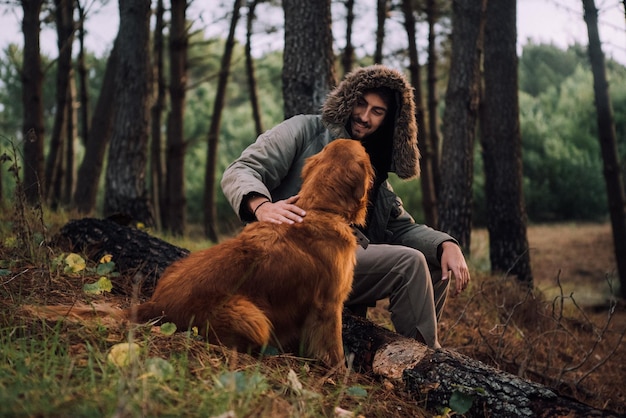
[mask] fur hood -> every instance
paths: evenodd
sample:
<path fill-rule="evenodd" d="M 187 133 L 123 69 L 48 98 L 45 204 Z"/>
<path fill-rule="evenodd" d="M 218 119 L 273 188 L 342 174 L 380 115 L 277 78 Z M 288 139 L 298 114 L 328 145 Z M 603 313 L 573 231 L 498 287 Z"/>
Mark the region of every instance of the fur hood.
<path fill-rule="evenodd" d="M 346 75 L 336 88 L 330 92 L 322 108 L 322 121 L 334 135 L 341 136 L 345 130 L 345 126 L 357 101 L 365 90 L 378 87 L 386 87 L 396 91 L 397 110 L 395 120 L 391 171 L 395 172 L 401 179 L 408 179 L 419 176 L 420 172 L 419 160 L 420 155 L 417 143 L 417 125 L 415 117 L 415 106 L 413 88 L 401 72 L 381 65 L 374 65 L 354 70 Z"/>

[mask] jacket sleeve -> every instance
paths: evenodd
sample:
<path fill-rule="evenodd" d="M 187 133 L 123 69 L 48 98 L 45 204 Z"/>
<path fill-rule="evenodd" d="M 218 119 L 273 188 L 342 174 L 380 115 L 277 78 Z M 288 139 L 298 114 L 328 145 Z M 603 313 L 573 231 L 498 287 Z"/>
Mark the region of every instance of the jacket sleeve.
<path fill-rule="evenodd" d="M 259 136 L 256 141 L 249 146 L 242 152 L 241 156 L 228 166 L 223 175 L 221 182 L 221 186 L 225 196 L 241 220 L 245 222 L 254 220 L 253 214 L 249 210 L 245 204 L 246 198 L 252 195 L 261 195 L 273 200 L 271 191 L 278 187 L 285 177 L 289 174 L 292 163 L 296 157 L 302 150 L 306 135 L 308 119 L 304 116 L 296 116 L 285 121 Z"/>
<path fill-rule="evenodd" d="M 412 216 L 407 212 L 403 206 L 401 199 L 397 196 L 388 182 L 380 188 L 384 192 L 380 194 L 387 197 L 380 204 L 388 208 L 381 211 L 385 216 L 383 219 L 383 224 L 389 236 L 387 242 L 405 245 L 416 249 L 422 252 L 430 265 L 440 267 L 440 255 L 437 251 L 443 242 L 450 241 L 455 242 L 458 246 L 458 241 L 453 237 L 446 233 L 432 228 L 426 225 L 416 223 Z"/>

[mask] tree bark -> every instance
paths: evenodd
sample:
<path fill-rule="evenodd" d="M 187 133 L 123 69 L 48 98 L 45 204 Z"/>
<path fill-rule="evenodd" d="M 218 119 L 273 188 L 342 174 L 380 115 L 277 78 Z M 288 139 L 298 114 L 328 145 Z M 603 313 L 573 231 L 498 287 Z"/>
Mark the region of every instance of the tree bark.
<path fill-rule="evenodd" d="M 598 12 L 594 0 L 583 0 L 584 15 L 588 30 L 589 44 L 589 56 L 594 79 L 594 92 L 597 115 L 598 134 L 604 166 L 604 174 L 606 185 L 612 229 L 614 248 L 622 296 L 626 298 L 626 200 L 623 180 L 617 148 L 617 140 L 612 106 L 609 91 L 609 87 L 606 75 L 605 61 L 598 32 L 597 17 Z"/>
<path fill-rule="evenodd" d="M 343 316 L 343 341 L 347 356 L 352 359 L 352 366 L 359 372 L 372 372 L 379 377 L 388 379 L 398 387 L 411 393 L 420 404 L 426 404 L 426 408 L 433 413 L 439 413 L 443 408 L 451 406 L 453 397 L 463 396 L 471 401 L 471 407 L 462 416 L 469 417 L 543 417 L 566 416 L 575 417 L 618 416 L 609 411 L 600 411 L 566 397 L 560 396 L 551 389 L 488 366 L 478 361 L 447 349 L 432 350 L 415 340 L 407 338 L 378 326 L 363 318 L 352 315 L 346 311 Z M 93 260 L 99 260 L 104 254 L 111 254 L 120 278 L 113 278 L 116 287 L 126 292 L 131 292 L 135 282 L 141 282 L 145 297 L 150 295 L 160 275 L 169 264 L 189 254 L 187 250 L 169 244 L 134 228 L 119 225 L 111 220 L 87 218 L 71 221 L 62 228 L 55 240 L 56 244 L 69 251 L 85 253 Z"/>
<path fill-rule="evenodd" d="M 596 409 L 568 397 L 561 396 L 549 388 L 488 366 L 471 358 L 447 349 L 433 350 L 414 340 L 406 338 L 376 325 L 362 318 L 343 313 L 343 337 L 346 354 L 354 356 L 354 367 L 361 372 L 367 371 L 388 379 L 414 396 L 417 402 L 425 405 L 426 410 L 439 414 L 443 408 L 454 406 L 454 398 L 461 397 L 471 402 L 470 409 L 460 415 L 467 417 L 557 417 L 618 417 L 616 413 Z"/>
<path fill-rule="evenodd" d="M 96 263 L 107 254 L 112 255 L 112 260 L 115 264 L 115 270 L 121 276 L 111 278 L 117 290 L 123 293 L 132 294 L 134 284 L 139 284 L 143 294 L 147 296 L 151 295 L 158 279 L 168 265 L 176 260 L 189 254 L 188 250 L 170 244 L 136 228 L 120 224 L 110 219 L 84 218 L 68 222 L 54 239 L 54 244 L 66 251 L 84 254 Z"/>
<path fill-rule="evenodd" d="M 89 121 L 89 114 L 90 98 L 88 90 L 88 79 L 87 68 L 85 60 L 85 23 L 86 17 L 84 8 L 80 1 L 76 1 L 76 5 L 78 12 L 78 32 L 79 48 L 77 62 L 79 85 L 79 95 L 80 109 L 79 113 L 80 127 L 80 134 L 83 145 L 86 145 L 89 141 L 90 126 Z"/>
<path fill-rule="evenodd" d="M 335 84 L 334 59 L 332 44 L 331 13 L 330 0 L 313 0 L 309 1 L 289 0 L 283 0 L 283 6 L 285 17 L 285 42 L 282 75 L 285 119 L 298 114 L 319 114 L 328 93 Z"/>
<path fill-rule="evenodd" d="M 77 183 L 74 195 L 74 203 L 79 213 L 88 214 L 95 210 L 99 182 L 102 170 L 106 148 L 111 134 L 115 112 L 113 100 L 115 91 L 115 75 L 117 71 L 119 41 L 116 39 L 112 50 L 108 58 L 101 89 L 92 118 L 90 131 L 85 149 L 85 155 L 78 170 Z"/>
<path fill-rule="evenodd" d="M 23 15 L 22 30 L 24 37 L 23 65 L 21 73 L 22 85 L 23 129 L 24 172 L 23 185 L 24 194 L 28 203 L 33 206 L 39 204 L 41 196 L 44 190 L 44 127 L 42 90 L 43 86 L 43 75 L 41 66 L 40 47 L 40 25 L 39 16 L 43 5 L 43 0 L 22 0 Z"/>
<path fill-rule="evenodd" d="M 373 59 L 375 64 L 382 64 L 383 56 L 383 50 L 385 30 L 385 24 L 389 8 L 388 0 L 377 0 L 377 17 L 376 38 L 374 55 Z"/>
<path fill-rule="evenodd" d="M 186 221 L 186 207 L 184 165 L 186 144 L 184 134 L 184 115 L 187 78 L 187 56 L 188 40 L 186 16 L 187 0 L 172 1 L 171 14 L 170 37 L 170 79 L 169 88 L 171 109 L 168 120 L 167 135 L 166 170 L 167 199 L 168 203 L 167 212 L 168 217 L 167 224 L 168 229 L 174 236 L 181 236 L 185 233 Z"/>
<path fill-rule="evenodd" d="M 346 10 L 346 44 L 343 51 L 341 59 L 343 70 L 344 75 L 350 72 L 352 69 L 354 61 L 354 47 L 352 41 L 352 31 L 354 20 L 354 0 L 346 0 L 345 4 Z"/>
<path fill-rule="evenodd" d="M 450 74 L 445 99 L 445 107 L 442 132 L 443 136 L 441 178 L 441 189 L 438 197 L 439 211 L 439 228 L 455 237 L 459 242 L 465 253 L 469 254 L 471 236 L 473 165 L 473 155 L 476 125 L 478 117 L 480 69 L 480 61 L 482 50 L 484 15 L 486 0 L 454 0 L 452 4 L 452 44 Z"/>
<path fill-rule="evenodd" d="M 492 272 L 511 274 L 531 288 L 533 284 L 526 228 L 527 217 L 525 209 L 522 185 L 523 181 L 518 96 L 518 60 L 516 48 L 516 0 L 501 0 L 487 2 L 484 47 L 484 92 L 480 109 L 483 156 L 484 165 L 491 268 Z"/>
<path fill-rule="evenodd" d="M 437 84 L 437 61 L 435 25 L 438 19 L 437 1 L 433 0 L 427 0 L 426 5 L 426 11 L 429 29 L 428 40 L 427 86 L 428 94 L 428 133 L 430 141 L 433 180 L 436 199 L 439 195 L 440 187 L 440 162 L 441 164 L 440 153 L 439 118 Z M 432 226 L 438 228 L 438 223 Z"/>
<path fill-rule="evenodd" d="M 57 33 L 57 44 L 59 55 L 57 62 L 56 93 L 56 110 L 50 143 L 49 151 L 45 169 L 45 177 L 48 183 L 45 194 L 49 203 L 54 210 L 62 200 L 61 193 L 64 172 L 63 161 L 64 163 L 63 153 L 68 131 L 69 108 L 67 104 L 70 78 L 72 66 L 72 48 L 74 37 L 73 14 L 73 0 L 55 0 L 55 10 Z"/>
<path fill-rule="evenodd" d="M 224 53 L 222 57 L 212 116 L 208 136 L 208 141 L 207 158 L 205 172 L 205 185 L 203 201 L 204 213 L 204 231 L 207 238 L 213 242 L 218 242 L 216 195 L 216 180 L 217 158 L 219 135 L 226 91 L 235 41 L 235 31 L 238 20 L 240 16 L 240 7 L 243 0 L 235 0 L 229 33 L 226 43 Z"/>
<path fill-rule="evenodd" d="M 105 216 L 120 214 L 150 226 L 155 225 L 147 194 L 145 179 L 147 158 L 149 106 L 149 88 L 151 75 L 149 69 L 149 34 L 150 0 L 119 0 L 120 21 L 117 70 L 115 80 L 115 107 L 121 111 L 116 112 L 109 152 L 106 175 L 104 207 L 103 212 Z"/>
<path fill-rule="evenodd" d="M 430 139 L 425 129 L 425 122 L 423 100 L 421 77 L 421 69 L 419 61 L 416 40 L 415 20 L 413 8 L 411 0 L 402 0 L 402 8 L 405 19 L 404 21 L 405 29 L 408 35 L 409 69 L 411 76 L 411 82 L 415 92 L 416 121 L 418 126 L 419 138 L 418 144 L 421 156 L 420 161 L 420 180 L 422 195 L 422 204 L 424 212 L 424 223 L 430 226 L 435 227 L 438 223 L 437 203 L 434 186 L 433 171 L 433 160 L 432 147 L 430 143 Z"/>
<path fill-rule="evenodd" d="M 165 191 L 165 168 L 163 160 L 163 150 L 162 146 L 163 140 L 161 132 L 162 124 L 162 117 L 166 102 L 166 82 L 164 76 L 164 15 L 165 11 L 163 0 L 158 0 L 155 15 L 155 23 L 153 47 L 153 89 L 155 97 L 151 110 L 151 130 L 149 174 L 150 178 L 149 186 L 151 202 L 154 210 L 155 221 L 159 229 L 168 229 L 167 198 Z"/>
<path fill-rule="evenodd" d="M 262 119 L 259 104 L 256 78 L 254 64 L 254 60 L 252 56 L 252 45 L 253 24 L 256 17 L 255 15 L 256 5 L 258 4 L 258 0 L 250 0 L 248 3 L 248 9 L 245 52 L 247 76 L 250 99 L 256 135 L 258 136 L 263 133 Z"/>
<path fill-rule="evenodd" d="M 67 109 L 66 111 L 65 150 L 63 184 L 61 192 L 61 203 L 66 209 L 70 207 L 72 195 L 75 187 L 75 167 L 76 141 L 78 136 L 77 129 L 77 115 L 75 103 L 76 101 L 76 87 L 74 77 L 74 71 L 72 67 L 70 70 L 66 103 Z"/>

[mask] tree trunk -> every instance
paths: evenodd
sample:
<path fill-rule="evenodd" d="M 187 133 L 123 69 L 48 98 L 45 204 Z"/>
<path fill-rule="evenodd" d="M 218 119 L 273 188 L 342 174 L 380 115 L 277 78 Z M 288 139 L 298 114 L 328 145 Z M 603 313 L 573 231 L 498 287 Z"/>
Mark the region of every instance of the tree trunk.
<path fill-rule="evenodd" d="M 213 242 L 218 242 L 217 218 L 217 214 L 215 194 L 217 161 L 217 154 L 222 112 L 224 105 L 226 91 L 235 41 L 235 31 L 238 20 L 240 16 L 240 7 L 243 0 L 235 0 L 229 33 L 225 46 L 224 53 L 222 57 L 212 117 L 208 135 L 208 144 L 207 159 L 205 173 L 205 186 L 203 203 L 204 209 L 204 229 L 206 237 Z"/>
<path fill-rule="evenodd" d="M 186 219 L 186 209 L 184 163 L 185 155 L 184 120 L 185 99 L 187 75 L 187 58 L 188 38 L 186 26 L 186 15 L 187 1 L 172 1 L 170 36 L 170 79 L 169 88 L 171 109 L 168 121 L 166 163 L 166 191 L 168 204 L 167 211 L 168 216 L 167 225 L 169 231 L 176 236 L 181 236 L 185 233 Z"/>
<path fill-rule="evenodd" d="M 67 124 L 69 117 L 67 103 L 72 62 L 72 46 L 74 38 L 73 11 L 73 0 L 55 0 L 55 10 L 57 33 L 57 43 L 59 54 L 57 61 L 56 94 L 56 110 L 50 143 L 48 157 L 46 162 L 45 177 L 48 183 L 46 190 L 46 197 L 52 208 L 56 208 L 62 199 L 61 192 L 64 172 L 63 161 L 63 153 L 68 128 Z"/>
<path fill-rule="evenodd" d="M 22 30 L 24 37 L 23 65 L 21 73 L 22 85 L 22 106 L 24 114 L 23 125 L 24 176 L 23 181 L 25 197 L 28 203 L 33 206 L 39 204 L 44 187 L 44 156 L 43 152 L 44 134 L 43 101 L 42 93 L 43 77 L 41 66 L 40 47 L 40 26 L 39 17 L 43 2 L 42 0 L 22 0 L 23 15 Z"/>
<path fill-rule="evenodd" d="M 258 0 L 252 0 L 248 2 L 248 9 L 247 24 L 245 52 L 247 76 L 250 99 L 256 134 L 257 136 L 263 133 L 262 119 L 259 105 L 254 62 L 251 51 L 251 40 L 253 32 L 253 23 L 255 19 L 255 11 Z"/>
<path fill-rule="evenodd" d="M 283 0 L 283 6 L 285 17 L 285 41 L 282 76 L 285 119 L 297 114 L 318 114 L 325 100 L 328 93 L 335 84 L 334 65 L 334 59 L 332 46 L 331 13 L 330 0 L 313 0 L 309 1 Z"/>
<path fill-rule="evenodd" d="M 549 388 L 488 366 L 478 361 L 447 349 L 432 350 L 415 340 L 407 338 L 378 326 L 363 318 L 351 315 L 346 312 L 343 316 L 343 341 L 347 356 L 353 359 L 352 364 L 355 370 L 374 374 L 390 381 L 396 386 L 411 393 L 419 404 L 424 404 L 430 412 L 439 413 L 443 408 L 455 406 L 454 399 L 461 397 L 471 403 L 464 417 L 547 417 L 562 416 L 579 417 L 602 416 L 606 417 L 617 416 L 609 411 L 600 411 L 566 397 L 561 397 Z M 111 254 L 120 278 L 113 278 L 115 289 L 131 294 L 134 283 L 140 282 L 145 296 L 150 296 L 159 277 L 168 265 L 189 254 L 187 250 L 171 245 L 140 230 L 119 225 L 112 221 L 86 218 L 72 221 L 65 225 L 54 242 L 65 250 L 83 253 L 95 261 L 107 254 Z"/>
<path fill-rule="evenodd" d="M 435 190 L 435 199 L 439 196 L 441 180 L 440 179 L 440 165 L 441 161 L 440 156 L 439 119 L 437 84 L 437 63 L 436 40 L 435 25 L 438 20 L 438 15 L 437 2 L 434 0 L 427 0 L 426 11 L 429 29 L 428 40 L 427 86 L 428 94 L 428 132 L 430 140 L 430 145 L 434 188 Z M 438 229 L 438 224 L 432 226 Z"/>
<path fill-rule="evenodd" d="M 481 125 L 486 194 L 491 267 L 492 272 L 506 273 L 516 276 L 518 280 L 532 287 L 533 282 L 526 228 L 526 216 L 522 185 L 523 181 L 518 96 L 518 59 L 516 49 L 516 0 L 502 0 L 487 2 L 484 47 L 484 93 L 481 105 Z"/>
<path fill-rule="evenodd" d="M 345 4 L 346 10 L 346 44 L 342 54 L 341 60 L 343 69 L 343 73 L 344 75 L 350 72 L 352 69 L 354 61 L 354 47 L 352 43 L 352 31 L 354 20 L 354 0 L 346 0 Z"/>
<path fill-rule="evenodd" d="M 465 253 L 469 254 L 471 231 L 472 210 L 473 152 L 479 100 L 480 60 L 481 56 L 485 6 L 487 0 L 454 0 L 452 4 L 452 44 L 450 72 L 446 94 L 442 133 L 443 137 L 441 177 L 441 190 L 438 198 L 439 208 L 439 228 L 455 237 L 459 242 Z"/>
<path fill-rule="evenodd" d="M 374 57 L 374 64 L 381 64 L 383 59 L 383 50 L 385 30 L 385 24 L 389 8 L 388 0 L 377 0 L 377 18 L 376 39 Z"/>
<path fill-rule="evenodd" d="M 68 208 L 70 207 L 72 195 L 75 187 L 75 163 L 77 132 L 77 115 L 75 103 L 76 101 L 76 87 L 74 77 L 74 70 L 70 69 L 66 104 L 67 108 L 66 113 L 65 148 L 63 186 L 61 192 L 61 202 L 64 207 Z"/>
<path fill-rule="evenodd" d="M 410 62 L 409 69 L 411 76 L 411 82 L 415 92 L 416 118 L 419 134 L 419 139 L 418 144 L 421 156 L 420 161 L 420 181 L 422 193 L 422 204 L 424 212 L 424 223 L 430 226 L 435 227 L 438 223 L 437 203 L 434 186 L 433 173 L 433 160 L 432 147 L 428 136 L 425 127 L 421 74 L 416 41 L 415 19 L 411 0 L 402 0 L 402 8 L 405 20 L 404 21 L 405 28 L 408 36 L 408 49 Z"/>
<path fill-rule="evenodd" d="M 101 89 L 95 108 L 92 119 L 84 156 L 78 171 L 76 189 L 74 195 L 74 203 L 79 213 L 88 214 L 95 210 L 96 204 L 96 198 L 106 149 L 112 130 L 113 120 L 115 116 L 115 110 L 113 101 L 115 90 L 115 75 L 117 71 L 119 41 L 116 39 L 112 50 L 107 61 Z"/>
<path fill-rule="evenodd" d="M 119 0 L 120 21 L 117 70 L 115 80 L 115 94 L 114 107 L 121 111 L 116 112 L 110 146 L 106 175 L 104 210 L 105 216 L 119 214 L 150 226 L 154 224 L 152 213 L 147 196 L 145 180 L 147 158 L 149 106 L 149 88 L 151 75 L 149 69 L 149 36 L 150 0 Z"/>
<path fill-rule="evenodd" d="M 597 21 L 597 11 L 594 0 L 583 0 L 585 20 L 587 25 L 589 41 L 589 56 L 594 79 L 594 92 L 597 115 L 598 134 L 604 166 L 604 175 L 606 184 L 613 237 L 614 248 L 621 288 L 621 295 L 626 298 L 626 199 L 617 148 L 617 142 L 613 112 L 606 73 L 604 56 L 599 36 Z"/>
<path fill-rule="evenodd" d="M 86 145 L 89 141 L 90 126 L 89 123 L 89 113 L 90 99 L 88 89 L 88 79 L 87 68 L 85 60 L 85 21 L 86 17 L 84 8 L 79 0 L 75 3 L 78 11 L 78 30 L 79 48 L 77 62 L 79 86 L 79 95 L 80 108 L 79 112 L 80 128 L 80 135 L 83 145 Z"/>
<path fill-rule="evenodd" d="M 163 160 L 161 126 L 162 128 L 162 117 L 166 100 L 166 83 L 164 77 L 164 17 L 165 9 L 162 0 L 158 0 L 155 15 L 155 20 L 153 56 L 153 89 L 155 97 L 151 110 L 151 133 L 149 165 L 149 187 L 151 202 L 154 212 L 155 220 L 158 229 L 168 230 L 167 197 L 164 184 L 165 172 Z"/>

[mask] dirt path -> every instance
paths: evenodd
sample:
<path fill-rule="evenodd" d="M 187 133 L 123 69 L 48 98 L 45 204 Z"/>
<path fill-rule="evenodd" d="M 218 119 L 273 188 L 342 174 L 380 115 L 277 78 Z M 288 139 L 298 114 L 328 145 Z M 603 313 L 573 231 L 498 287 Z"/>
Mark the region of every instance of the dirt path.
<path fill-rule="evenodd" d="M 562 291 L 567 295 L 573 293 L 576 301 L 583 305 L 595 307 L 606 305 L 612 294 L 616 294 L 619 282 L 616 272 L 616 265 L 610 224 L 586 224 L 571 223 L 556 225 L 533 225 L 528 228 L 528 237 L 531 254 L 531 264 L 536 287 L 544 292 L 547 298 L 558 295 Z M 488 249 L 487 232 L 481 229 L 473 232 L 472 254 L 486 253 Z M 488 268 L 488 260 L 478 259 L 480 269 Z M 607 279 L 611 280 L 611 284 L 615 288 L 612 292 Z"/>

